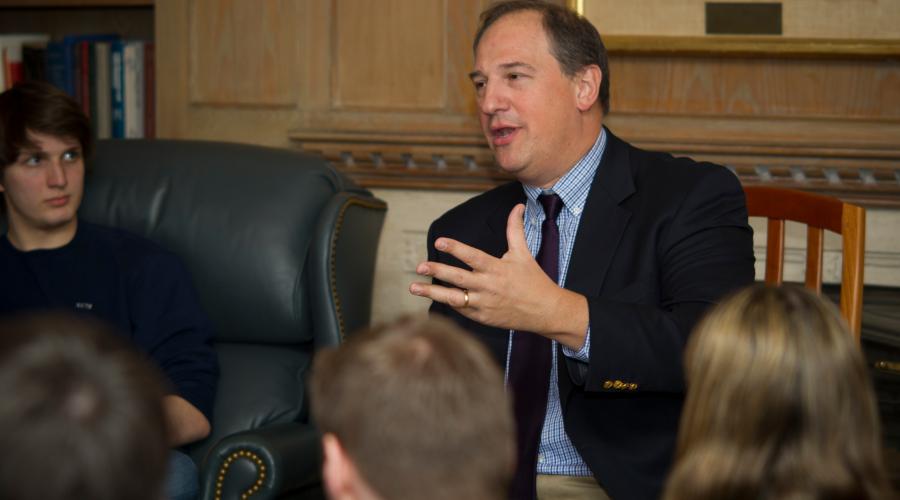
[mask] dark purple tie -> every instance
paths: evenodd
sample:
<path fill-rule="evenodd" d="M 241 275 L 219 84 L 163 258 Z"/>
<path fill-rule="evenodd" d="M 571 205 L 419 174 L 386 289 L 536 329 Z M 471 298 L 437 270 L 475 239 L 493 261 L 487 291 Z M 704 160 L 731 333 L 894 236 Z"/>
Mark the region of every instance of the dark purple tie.
<path fill-rule="evenodd" d="M 512 390 L 517 431 L 518 460 L 510 496 L 514 500 L 528 500 L 536 498 L 536 460 L 546 409 L 552 364 L 552 344 L 548 338 L 533 333 L 517 331 L 514 336 L 509 362 L 508 384 Z M 556 220 L 564 203 L 557 194 L 542 194 L 537 199 L 543 206 L 545 217 L 543 222 L 541 245 L 537 257 L 537 262 L 554 283 L 558 282 L 559 244 L 559 232 Z"/>

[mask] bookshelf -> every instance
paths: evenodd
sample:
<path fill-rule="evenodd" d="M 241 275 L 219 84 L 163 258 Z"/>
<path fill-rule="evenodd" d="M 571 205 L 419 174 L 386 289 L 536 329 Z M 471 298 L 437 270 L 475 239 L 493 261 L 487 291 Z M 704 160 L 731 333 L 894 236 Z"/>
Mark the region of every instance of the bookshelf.
<path fill-rule="evenodd" d="M 112 137 L 134 138 L 155 136 L 155 52 L 151 43 L 155 38 L 155 1 L 148 0 L 0 0 L 0 45 L 3 62 L 2 88 L 8 87 L 13 80 L 31 77 L 50 81 L 73 96 L 91 118 L 97 136 L 101 138 Z M 25 46 L 14 35 L 23 33 L 49 35 L 50 42 L 43 48 L 37 45 Z M 116 34 L 116 38 L 97 36 L 102 34 Z"/>
<path fill-rule="evenodd" d="M 150 0 L 95 0 L 77 1 L 55 0 L 0 0 L 0 33 L 30 32 L 47 33 L 54 38 L 59 38 L 65 35 L 105 32 L 116 32 L 127 38 L 154 40 L 154 2 Z"/>
<path fill-rule="evenodd" d="M 155 0 L 53 0 L 0 0 L 0 7 L 73 7 L 77 8 L 84 7 L 112 7 L 135 6 L 153 6 Z"/>

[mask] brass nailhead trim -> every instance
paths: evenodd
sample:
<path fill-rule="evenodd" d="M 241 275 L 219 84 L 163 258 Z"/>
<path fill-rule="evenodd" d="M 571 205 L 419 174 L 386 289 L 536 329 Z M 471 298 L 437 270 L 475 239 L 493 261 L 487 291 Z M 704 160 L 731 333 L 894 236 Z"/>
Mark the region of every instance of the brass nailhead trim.
<path fill-rule="evenodd" d="M 258 491 L 263 484 L 266 474 L 266 468 L 264 462 L 258 455 L 253 452 L 245 450 L 232 452 L 225 460 L 219 470 L 217 478 L 215 494 L 215 500 L 222 500 L 222 488 L 227 471 L 231 464 L 239 458 L 245 458 L 251 460 L 257 464 L 257 479 L 253 486 L 240 495 L 242 499 L 246 499 Z"/>
<path fill-rule="evenodd" d="M 330 273 L 330 282 L 331 292 L 338 318 L 340 338 L 342 342 L 345 338 L 345 326 L 341 303 L 337 292 L 336 273 L 336 261 L 337 243 L 342 227 L 346 211 L 352 205 L 358 205 L 366 208 L 383 210 L 387 208 L 383 203 L 355 198 L 350 198 L 343 205 L 340 210 L 337 218 L 335 230 L 331 242 L 330 261 L 329 265 Z"/>

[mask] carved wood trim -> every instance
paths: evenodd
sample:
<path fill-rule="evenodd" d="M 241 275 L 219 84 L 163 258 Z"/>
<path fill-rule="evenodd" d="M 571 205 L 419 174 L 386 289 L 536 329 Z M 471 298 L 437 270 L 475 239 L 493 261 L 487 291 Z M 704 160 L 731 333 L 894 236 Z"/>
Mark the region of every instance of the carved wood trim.
<path fill-rule="evenodd" d="M 750 144 L 720 144 L 698 141 L 692 142 L 635 140 L 634 145 L 647 149 L 668 151 L 673 154 L 726 165 L 746 184 L 780 186 L 834 195 L 847 201 L 868 206 L 900 207 L 900 151 L 893 149 L 872 149 L 836 146 L 827 144 L 809 145 L 776 144 L 767 146 Z M 322 155 L 339 169 L 365 187 L 481 191 L 512 180 L 511 176 L 497 169 L 488 146 L 480 136 L 455 136 L 346 133 L 314 133 L 295 131 L 290 137 L 299 148 Z"/>

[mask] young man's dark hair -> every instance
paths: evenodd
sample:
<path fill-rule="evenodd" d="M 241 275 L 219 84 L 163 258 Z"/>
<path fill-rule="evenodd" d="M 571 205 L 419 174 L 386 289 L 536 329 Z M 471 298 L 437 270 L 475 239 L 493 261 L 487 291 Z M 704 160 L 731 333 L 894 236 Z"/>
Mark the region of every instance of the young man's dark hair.
<path fill-rule="evenodd" d="M 512 13 L 530 10 L 541 14 L 544 29 L 551 43 L 551 49 L 564 74 L 571 77 L 587 65 L 597 65 L 602 73 L 599 99 L 604 115 L 609 114 L 610 88 L 610 73 L 607 53 L 598 30 L 581 15 L 564 7 L 539 0 L 515 0 L 494 4 L 481 14 L 479 27 L 476 33 L 472 49 L 476 51 L 485 31 L 500 18 Z"/>
<path fill-rule="evenodd" d="M 340 349 L 321 351 L 316 357 L 311 384 L 311 397 L 314 419 L 324 435 L 325 461 L 324 479 L 330 497 L 335 500 L 376 497 L 386 500 L 425 498 L 440 500 L 472 499 L 497 500 L 505 499 L 514 468 L 514 442 L 511 406 L 503 385 L 502 373 L 481 344 L 447 321 L 434 319 L 429 321 L 406 319 L 379 329 L 352 336 Z"/>
<path fill-rule="evenodd" d="M 58 314 L 20 316 L 0 321 L 0 445 L 6 457 L 0 471 L 0 497 L 9 500 L 114 500 L 118 499 L 157 500 L 161 498 L 168 453 L 161 401 L 163 394 L 160 376 L 156 369 L 101 322 L 77 316 Z"/>
<path fill-rule="evenodd" d="M 89 120 L 74 100 L 61 90 L 45 82 L 29 81 L 15 85 L 12 89 L 0 94 L 0 168 L 15 162 L 23 148 L 33 149 L 37 147 L 28 139 L 28 131 L 36 132 L 57 137 L 76 139 L 80 144 L 84 156 L 89 158 L 93 144 Z"/>

